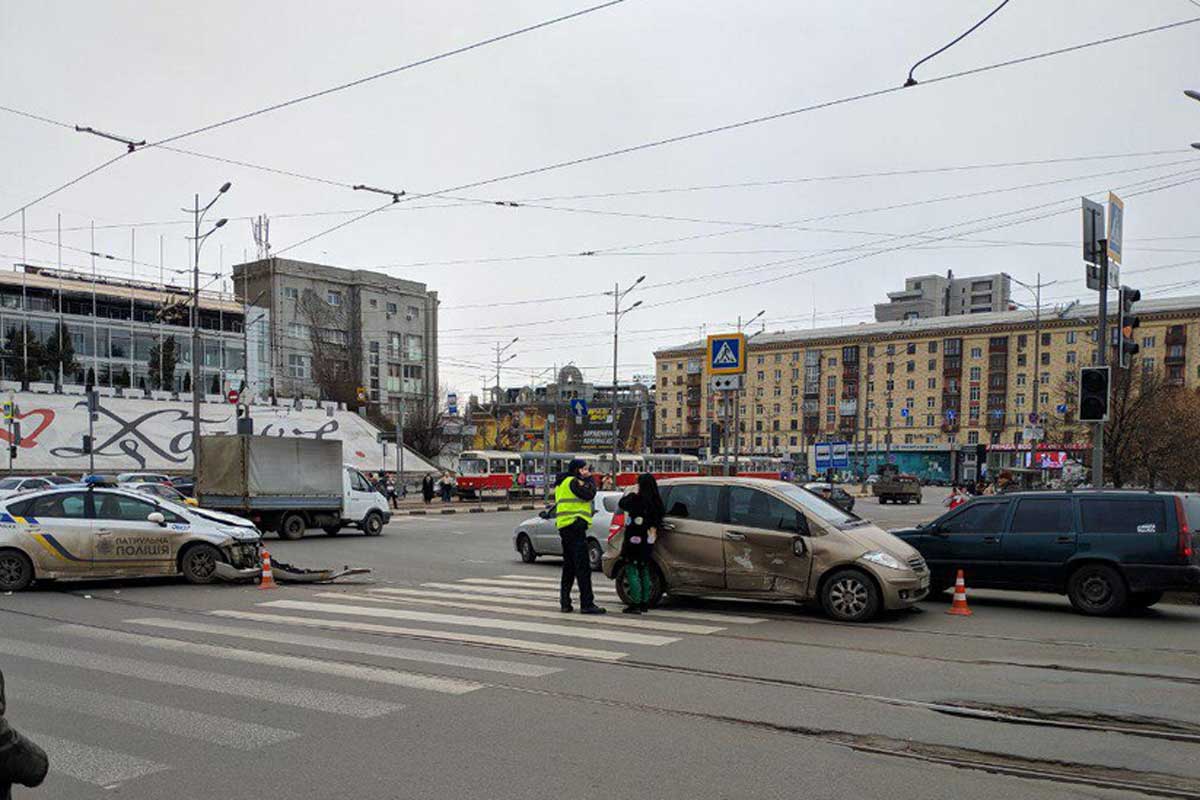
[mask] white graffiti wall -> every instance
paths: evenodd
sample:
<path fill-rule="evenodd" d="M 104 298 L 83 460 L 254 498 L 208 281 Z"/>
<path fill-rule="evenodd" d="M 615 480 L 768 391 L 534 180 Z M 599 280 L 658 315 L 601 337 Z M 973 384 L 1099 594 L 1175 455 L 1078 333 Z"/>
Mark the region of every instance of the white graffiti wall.
<path fill-rule="evenodd" d="M 187 472 L 191 469 L 192 414 L 189 402 L 102 397 L 94 432 L 95 467 L 98 472 L 143 471 Z M 79 473 L 89 470 L 89 456 L 84 452 L 83 437 L 88 431 L 88 413 L 84 396 L 17 392 L 2 396 L 16 402 L 21 438 L 13 471 Z M 377 443 L 377 429 L 356 413 L 322 408 L 298 409 L 289 407 L 251 406 L 255 435 L 299 437 L 339 440 L 343 443 L 344 461 L 368 472 L 380 469 L 396 470 L 397 454 L 394 446 Z M 201 429 L 204 434 L 236 432 L 235 406 L 226 404 L 201 403 Z M 408 449 L 404 455 L 404 473 L 437 470 Z M 7 419 L 0 421 L 0 436 L 6 446 L 0 457 L 0 467 L 9 467 L 8 446 L 13 442 Z"/>

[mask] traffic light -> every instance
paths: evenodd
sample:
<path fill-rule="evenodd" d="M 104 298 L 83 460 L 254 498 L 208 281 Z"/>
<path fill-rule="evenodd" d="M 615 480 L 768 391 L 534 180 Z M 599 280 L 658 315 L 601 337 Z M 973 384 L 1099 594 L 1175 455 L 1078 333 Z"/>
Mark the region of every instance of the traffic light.
<path fill-rule="evenodd" d="M 1103 422 L 1108 420 L 1109 404 L 1110 368 L 1106 366 L 1099 367 L 1081 367 L 1079 383 L 1080 388 L 1078 420 L 1082 422 Z"/>
<path fill-rule="evenodd" d="M 1137 354 L 1141 349 L 1134 338 L 1134 332 L 1140 325 L 1140 319 L 1132 313 L 1134 303 L 1140 301 L 1141 297 L 1140 291 L 1130 287 L 1122 286 L 1119 290 L 1119 328 L 1120 332 L 1118 340 L 1118 363 L 1120 367 L 1127 368 L 1131 362 L 1131 357 Z"/>

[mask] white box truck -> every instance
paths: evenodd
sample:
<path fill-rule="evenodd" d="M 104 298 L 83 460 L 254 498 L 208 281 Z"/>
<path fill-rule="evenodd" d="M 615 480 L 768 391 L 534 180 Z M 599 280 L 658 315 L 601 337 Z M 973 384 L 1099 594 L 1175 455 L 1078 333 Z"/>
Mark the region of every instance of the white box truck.
<path fill-rule="evenodd" d="M 328 535 L 336 535 L 343 527 L 358 527 L 369 536 L 378 536 L 392 515 L 387 501 L 354 466 L 343 464 L 341 441 L 247 435 L 215 435 L 200 437 L 200 458 L 195 495 L 201 507 L 232 513 L 252 520 L 264 533 L 273 529 L 282 539 L 300 539 L 308 528 L 321 528 Z"/>

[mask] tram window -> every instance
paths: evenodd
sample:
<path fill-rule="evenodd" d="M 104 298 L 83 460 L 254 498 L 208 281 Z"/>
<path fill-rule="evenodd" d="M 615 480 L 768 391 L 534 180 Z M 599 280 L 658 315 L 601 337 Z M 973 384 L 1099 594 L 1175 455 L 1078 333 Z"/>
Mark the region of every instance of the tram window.
<path fill-rule="evenodd" d="M 489 460 L 489 468 L 491 473 L 496 474 L 502 474 L 506 472 L 505 460 L 500 458 L 494 458 Z"/>

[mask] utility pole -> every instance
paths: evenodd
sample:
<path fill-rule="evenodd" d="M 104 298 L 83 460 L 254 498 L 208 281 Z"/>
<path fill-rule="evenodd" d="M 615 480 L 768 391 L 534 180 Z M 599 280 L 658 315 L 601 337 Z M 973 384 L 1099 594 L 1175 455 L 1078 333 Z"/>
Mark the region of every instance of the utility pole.
<path fill-rule="evenodd" d="M 550 487 L 550 438 L 552 429 L 556 422 L 556 416 L 553 411 L 546 416 L 544 436 L 543 471 L 543 500 L 548 502 Z"/>
<path fill-rule="evenodd" d="M 400 373 L 400 397 L 398 418 L 397 445 L 398 452 L 397 459 L 397 492 L 401 499 L 405 496 L 403 479 L 404 467 L 404 453 L 403 432 L 405 428 L 406 410 L 405 387 L 405 360 L 406 332 L 402 327 L 400 337 L 400 351 L 399 355 Z M 412 320 L 406 311 L 405 318 L 406 323 Z"/>
<path fill-rule="evenodd" d="M 1105 366 L 1107 362 L 1107 300 L 1109 263 L 1108 256 L 1107 239 L 1100 239 L 1097 244 L 1100 259 L 1099 280 L 1099 293 L 1097 331 L 1098 338 L 1097 342 L 1098 350 L 1097 360 L 1098 366 Z M 1104 488 L 1104 422 L 1095 422 L 1093 438 L 1092 467 L 1092 486 L 1096 488 Z"/>
<path fill-rule="evenodd" d="M 194 209 L 183 209 L 193 213 L 194 220 L 193 253 L 193 289 L 191 322 L 192 332 L 192 444 L 193 478 L 198 479 L 199 463 L 201 378 L 200 373 L 201 358 L 199 292 L 199 257 L 203 242 L 214 232 L 226 224 L 227 219 L 222 218 L 204 235 L 200 235 L 200 226 L 203 216 L 230 187 L 232 183 L 226 182 L 221 187 L 216 195 L 203 209 L 199 205 L 199 194 L 194 194 Z"/>
<path fill-rule="evenodd" d="M 642 275 L 630 286 L 622 292 L 618 283 L 614 284 L 612 295 L 614 299 L 614 310 L 612 314 L 614 318 L 612 384 L 610 408 L 612 443 L 612 454 L 611 475 L 614 489 L 616 488 L 617 476 L 619 471 L 618 460 L 618 413 L 617 390 L 619 323 L 622 316 L 642 304 L 640 299 L 624 310 L 620 309 L 620 302 L 625 296 L 644 280 L 646 275 Z"/>
<path fill-rule="evenodd" d="M 502 355 L 514 344 L 519 341 L 519 337 L 514 337 L 509 343 L 502 346 L 499 342 L 495 346 L 495 392 L 493 400 L 493 414 L 495 421 L 495 445 L 499 447 L 500 425 L 500 418 L 499 409 L 501 393 L 500 378 L 501 365 L 515 358 L 516 354 L 512 354 L 502 360 Z M 403 390 L 403 371 L 401 377 L 401 387 Z M 401 341 L 401 349 L 403 349 L 403 335 Z"/>

